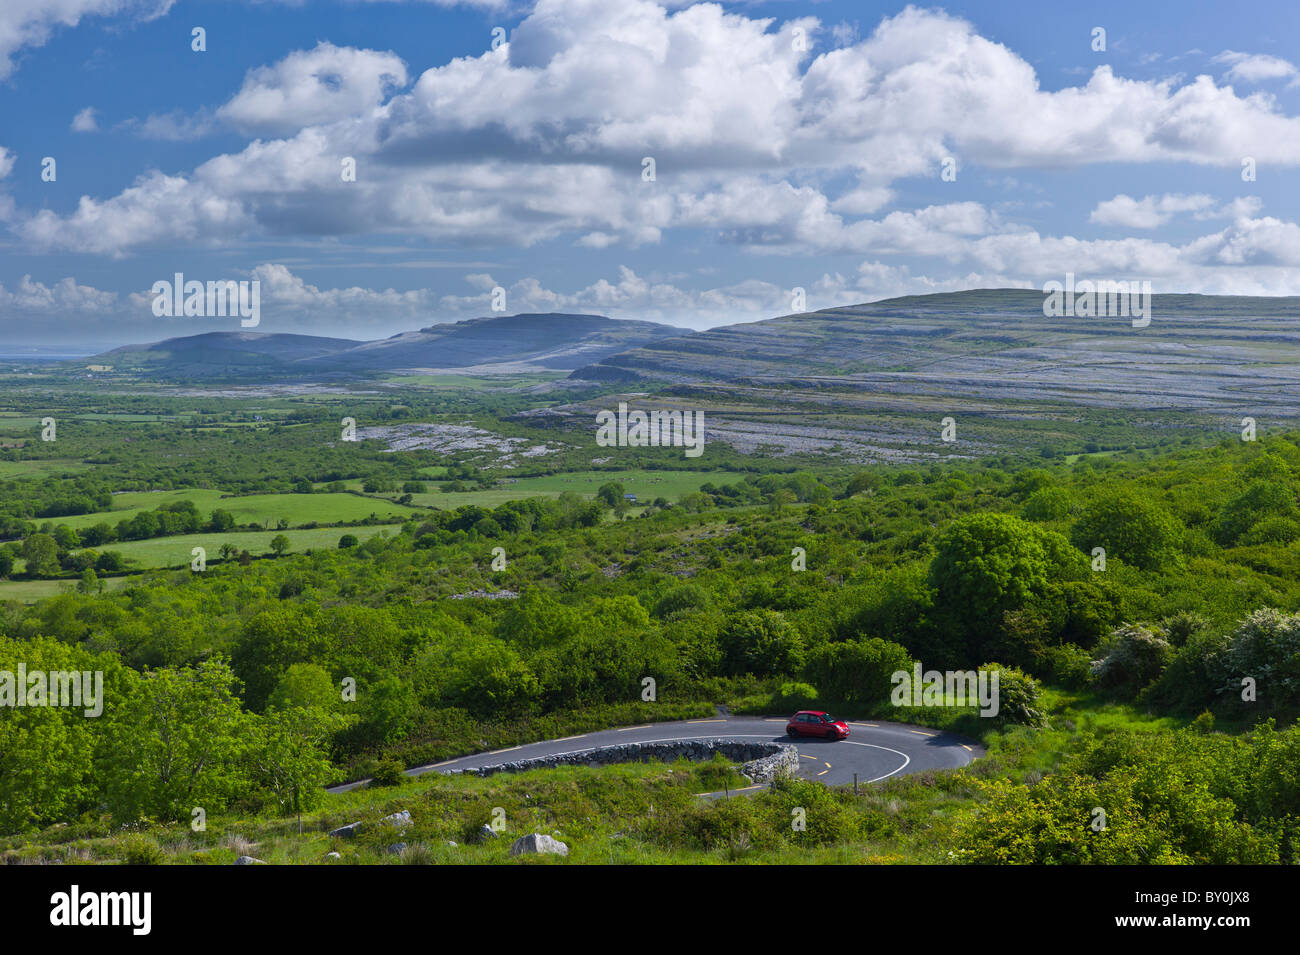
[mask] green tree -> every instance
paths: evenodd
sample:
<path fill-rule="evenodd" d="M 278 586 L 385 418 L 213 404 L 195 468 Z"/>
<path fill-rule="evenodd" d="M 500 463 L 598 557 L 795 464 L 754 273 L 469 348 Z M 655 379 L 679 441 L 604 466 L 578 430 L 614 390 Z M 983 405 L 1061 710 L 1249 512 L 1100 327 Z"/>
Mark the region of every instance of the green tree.
<path fill-rule="evenodd" d="M 246 758 L 252 781 L 264 798 L 283 813 L 315 809 L 324 799 L 324 786 L 329 782 L 332 768 L 328 755 L 330 739 L 343 722 L 340 716 L 315 707 L 288 706 L 269 710 L 264 716 L 252 718 Z"/>
<path fill-rule="evenodd" d="M 802 665 L 804 654 L 804 642 L 801 634 L 780 612 L 767 609 L 759 609 L 731 615 L 724 624 L 719 636 L 725 672 L 734 675 L 749 673 L 760 676 L 775 674 L 791 675 Z"/>
<path fill-rule="evenodd" d="M 904 647 L 878 638 L 819 644 L 809 652 L 803 673 L 817 688 L 822 698 L 851 703 L 887 703 L 892 689 L 892 675 L 898 671 L 911 672 L 913 662 Z"/>
<path fill-rule="evenodd" d="M 929 582 L 936 594 L 935 604 L 959 628 L 968 635 L 972 655 L 999 632 L 1007 612 L 1021 608 L 1044 589 L 1068 547 L 1059 535 L 1052 535 L 1014 516 L 994 513 L 980 513 L 957 519 L 940 536 L 929 568 Z"/>
<path fill-rule="evenodd" d="M 208 525 L 208 530 L 212 532 L 219 532 L 223 533 L 232 529 L 235 525 L 235 518 L 229 511 L 222 509 L 214 509 L 211 513 Z"/>
<path fill-rule="evenodd" d="M 1063 520 L 1069 516 L 1073 503 L 1070 493 L 1058 487 L 1043 487 L 1031 494 L 1025 503 L 1022 512 L 1024 517 L 1029 520 L 1043 522 Z"/>
<path fill-rule="evenodd" d="M 1264 480 L 1255 480 L 1223 506 L 1213 527 L 1214 536 L 1219 543 L 1225 546 L 1231 546 L 1240 542 L 1252 528 L 1268 519 L 1294 521 L 1300 516 L 1293 491 L 1282 483 Z"/>
<path fill-rule="evenodd" d="M 628 503 L 624 497 L 626 492 L 623 484 L 619 482 L 607 482 L 599 487 L 595 496 L 597 500 L 614 509 L 617 513 L 621 513 L 628 508 Z"/>
<path fill-rule="evenodd" d="M 28 831 L 73 817 L 91 805 L 96 791 L 94 756 L 102 723 L 112 706 L 127 693 L 135 674 L 122 666 L 111 653 L 96 656 L 48 637 L 20 641 L 0 637 L 0 834 Z M 86 709 L 94 709 L 83 696 L 83 708 L 59 706 L 16 706 L 16 692 L 28 690 L 12 683 L 21 663 L 29 671 L 102 673 L 102 713 L 98 718 L 86 717 Z"/>
<path fill-rule="evenodd" d="M 1176 519 L 1157 505 L 1131 492 L 1117 490 L 1086 505 L 1071 531 L 1071 540 L 1079 549 L 1090 553 L 1094 547 L 1104 547 L 1108 559 L 1115 558 L 1144 570 L 1150 570 L 1172 561 L 1175 556 L 1175 549 L 1183 529 Z"/>
<path fill-rule="evenodd" d="M 290 545 L 290 540 L 284 534 L 278 534 L 271 540 L 270 547 L 277 557 L 283 555 L 288 549 Z"/>
<path fill-rule="evenodd" d="M 207 661 L 194 668 L 156 670 L 145 673 L 132 694 L 118 706 L 106 725 L 103 760 L 109 807 L 116 819 L 129 820 L 144 818 L 175 820 L 190 818 L 192 808 L 201 806 L 210 814 L 225 808 L 231 799 L 248 791 L 248 782 L 243 763 L 249 720 L 235 695 L 238 680 L 223 661 Z"/>
<path fill-rule="evenodd" d="M 405 736 L 413 727 L 417 705 L 413 690 L 410 685 L 396 678 L 386 678 L 375 683 L 361 694 L 362 718 L 361 732 L 366 739 L 375 744 L 393 742 Z"/>
<path fill-rule="evenodd" d="M 26 562 L 27 575 L 31 577 L 48 576 L 58 573 L 58 548 L 54 538 L 50 534 L 38 533 L 28 536 L 23 542 L 21 555 Z"/>
<path fill-rule="evenodd" d="M 325 669 L 314 663 L 295 663 L 288 667 L 277 683 L 268 700 L 268 709 L 288 709 L 297 708 L 330 712 L 337 710 L 341 704 L 341 691 Z"/>
<path fill-rule="evenodd" d="M 284 604 L 259 612 L 245 624 L 236 639 L 232 654 L 232 667 L 245 687 L 245 698 L 250 709 L 261 711 L 286 670 L 293 664 L 328 659 L 334 644 L 321 629 L 320 613 L 313 609 Z"/>

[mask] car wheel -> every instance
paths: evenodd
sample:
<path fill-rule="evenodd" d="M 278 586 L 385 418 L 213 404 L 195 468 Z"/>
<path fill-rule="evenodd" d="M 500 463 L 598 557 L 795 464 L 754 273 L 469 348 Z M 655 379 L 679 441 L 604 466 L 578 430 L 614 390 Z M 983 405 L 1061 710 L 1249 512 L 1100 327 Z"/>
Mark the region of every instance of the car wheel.
<path fill-rule="evenodd" d="M 797 729 L 793 727 L 787 727 L 787 734 L 791 737 L 797 737 L 799 734 Z"/>

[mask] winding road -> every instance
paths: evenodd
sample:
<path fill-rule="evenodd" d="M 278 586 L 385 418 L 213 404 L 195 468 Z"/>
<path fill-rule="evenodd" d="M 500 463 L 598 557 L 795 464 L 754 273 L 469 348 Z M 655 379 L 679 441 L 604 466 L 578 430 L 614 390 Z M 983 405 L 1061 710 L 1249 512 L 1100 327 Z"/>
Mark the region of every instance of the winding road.
<path fill-rule="evenodd" d="M 792 739 L 785 734 L 786 717 L 745 717 L 721 715 L 710 718 L 650 724 L 599 731 L 462 757 L 406 770 L 407 775 L 485 768 L 517 760 L 574 753 L 627 742 L 664 742 L 700 739 L 728 739 L 781 742 L 795 744 L 801 757 L 800 777 L 833 785 L 852 784 L 856 773 L 858 783 L 873 782 L 897 775 L 964 766 L 985 753 L 983 747 L 971 739 L 927 727 L 877 721 L 849 721 L 850 737 L 840 741 L 806 738 Z M 331 793 L 345 792 L 366 783 L 365 779 L 328 788 Z"/>

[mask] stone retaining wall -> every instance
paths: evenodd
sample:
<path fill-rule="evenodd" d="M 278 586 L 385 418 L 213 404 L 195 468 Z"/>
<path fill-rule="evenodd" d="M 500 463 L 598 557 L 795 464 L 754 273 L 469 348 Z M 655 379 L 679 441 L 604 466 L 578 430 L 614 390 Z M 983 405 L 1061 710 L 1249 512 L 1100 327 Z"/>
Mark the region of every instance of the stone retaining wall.
<path fill-rule="evenodd" d="M 450 774 L 465 773 L 486 776 L 501 772 L 517 772 L 542 768 L 577 765 L 596 766 L 627 762 L 668 761 L 684 758 L 693 761 L 709 761 L 718 753 L 730 761 L 743 764 L 740 771 L 758 783 L 767 783 L 780 776 L 795 775 L 798 767 L 798 754 L 795 746 L 773 742 L 754 743 L 720 739 L 688 740 L 646 743 L 631 742 L 570 753 L 512 761 L 492 766 L 462 770 L 450 770 Z"/>

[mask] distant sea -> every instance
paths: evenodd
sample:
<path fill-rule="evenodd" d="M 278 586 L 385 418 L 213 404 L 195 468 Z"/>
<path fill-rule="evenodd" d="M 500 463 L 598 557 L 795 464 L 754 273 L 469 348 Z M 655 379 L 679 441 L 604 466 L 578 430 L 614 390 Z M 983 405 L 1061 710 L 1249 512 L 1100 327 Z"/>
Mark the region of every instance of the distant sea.
<path fill-rule="evenodd" d="M 41 361 L 64 361 L 89 357 L 100 352 L 84 352 L 70 353 L 39 351 L 34 350 L 29 352 L 0 352 L 0 361 L 30 362 Z"/>

